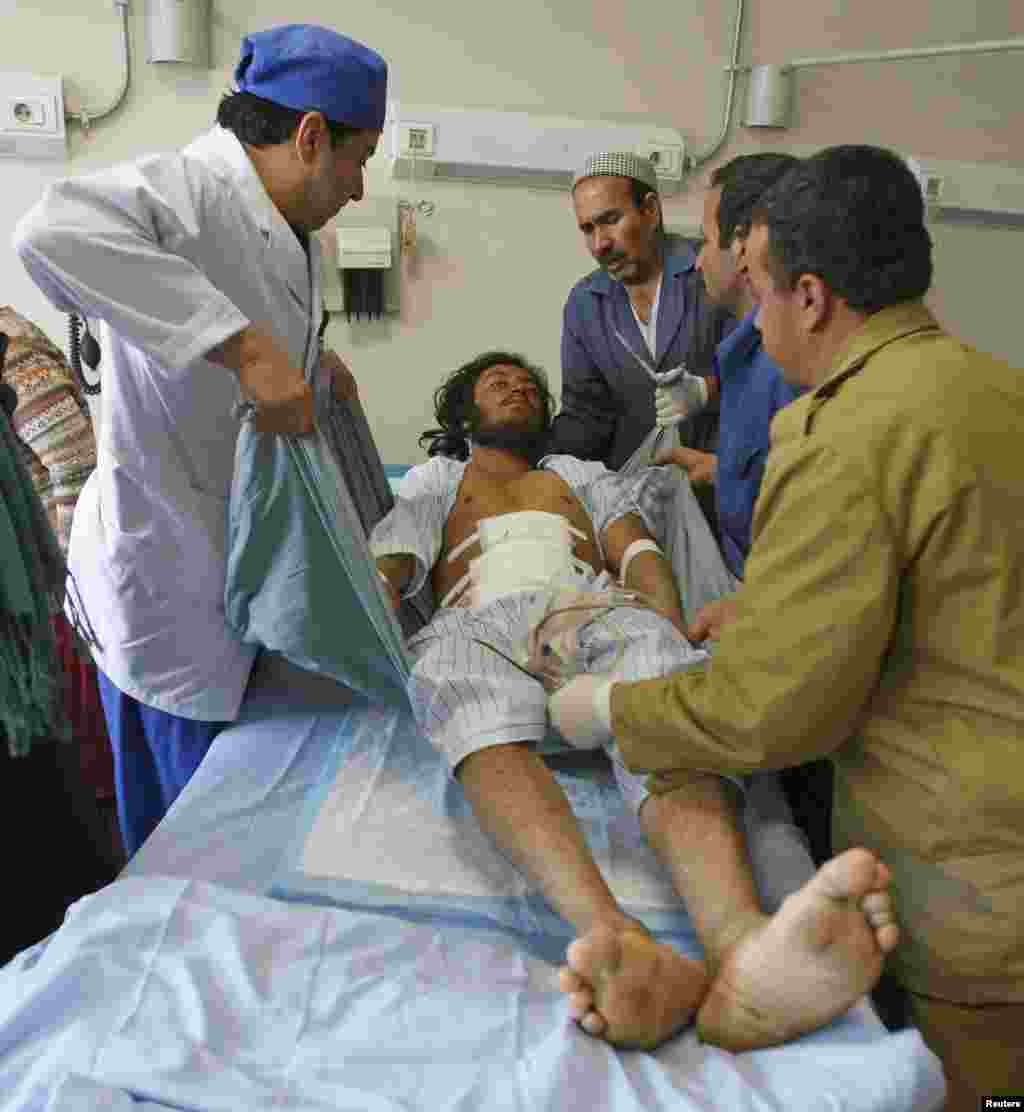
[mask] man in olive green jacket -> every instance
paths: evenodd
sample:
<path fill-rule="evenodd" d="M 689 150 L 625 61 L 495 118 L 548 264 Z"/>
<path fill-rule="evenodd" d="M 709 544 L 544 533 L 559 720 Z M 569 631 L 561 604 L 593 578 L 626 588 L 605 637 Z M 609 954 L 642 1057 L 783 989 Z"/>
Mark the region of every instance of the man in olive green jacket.
<path fill-rule="evenodd" d="M 653 792 L 672 792 L 677 777 L 697 768 L 733 773 L 782 768 L 827 755 L 836 767 L 834 847 L 865 846 L 889 866 L 902 941 L 887 962 L 909 994 L 911 1014 L 948 1074 L 950 1109 L 973 1109 L 994 1093 L 1024 1094 L 1024 401 L 1024 374 L 945 335 L 921 301 L 931 282 L 931 248 L 919 185 L 893 154 L 870 147 L 835 147 L 809 159 L 763 197 L 744 248 L 765 348 L 790 381 L 810 390 L 776 417 L 743 588 L 705 617 L 695 635 L 712 634 L 718 641 L 707 668 L 634 683 L 575 681 L 551 700 L 552 720 L 580 744 L 609 729 L 630 769 L 650 772 Z M 599 960 L 576 961 L 569 988 L 592 994 L 594 1010 L 622 1005 L 609 988 L 629 971 L 604 949 Z"/>

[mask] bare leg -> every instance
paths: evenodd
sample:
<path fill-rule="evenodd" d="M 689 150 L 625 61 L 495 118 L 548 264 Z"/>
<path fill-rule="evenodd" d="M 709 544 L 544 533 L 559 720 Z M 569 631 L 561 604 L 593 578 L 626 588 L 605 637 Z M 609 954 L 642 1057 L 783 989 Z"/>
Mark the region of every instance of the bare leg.
<path fill-rule="evenodd" d="M 621 911 L 590 853 L 566 797 L 548 767 L 527 744 L 496 745 L 472 753 L 458 767 L 456 774 L 483 828 L 523 872 L 537 883 L 552 906 L 578 929 L 585 930 L 597 922 L 613 923 L 624 928 L 638 925 Z"/>
<path fill-rule="evenodd" d="M 656 1008 L 660 1025 L 677 1030 L 690 1022 L 708 987 L 703 964 L 685 957 L 672 947 L 653 941 L 639 922 L 626 915 L 618 905 L 590 853 L 564 793 L 543 760 L 526 744 L 507 744 L 479 750 L 462 761 L 456 772 L 483 828 L 524 873 L 536 882 L 549 902 L 581 933 L 609 936 L 628 950 L 631 957 L 643 962 L 653 983 L 670 991 L 659 991 L 655 1001 L 642 985 L 630 995 L 636 1006 L 640 995 Z M 620 1045 L 648 1045 L 641 1039 L 633 1040 L 629 1031 L 617 1032 L 607 1021 L 591 1016 L 581 1018 L 585 1030 L 611 1037 Z"/>
<path fill-rule="evenodd" d="M 769 918 L 760 911 L 746 847 L 731 788 L 724 781 L 695 777 L 689 788 L 647 800 L 640 815 L 646 834 L 670 869 L 704 947 L 713 984 L 697 1015 L 698 1031 L 704 1040 L 734 1051 L 778 1044 L 823 1025 L 843 1012 L 874 985 L 881 974 L 885 953 L 895 946 L 899 934 L 892 915 L 888 870 L 868 851 L 854 850 L 828 863 Z"/>
<path fill-rule="evenodd" d="M 649 841 L 669 868 L 678 894 L 683 898 L 705 950 L 705 968 L 712 978 L 723 948 L 730 943 L 739 923 L 746 931 L 764 923 L 747 855 L 745 839 L 736 817 L 735 790 L 718 777 L 695 775 L 691 784 L 665 795 L 648 797 L 641 810 L 641 822 Z M 662 968 L 653 940 L 631 939 L 627 947 L 606 927 L 574 942 L 567 953 L 569 968 L 563 970 L 559 982 L 587 1030 L 619 1045 L 654 1047 L 686 1025 L 681 1016 L 693 1009 L 692 999 L 681 1000 L 682 1009 L 673 1006 L 672 995 L 678 990 Z"/>
<path fill-rule="evenodd" d="M 742 834 L 732 818 L 730 798 L 710 780 L 695 778 L 691 787 L 646 801 L 640 817 L 650 840 L 666 862 L 689 909 L 706 951 L 714 981 L 698 1012 L 698 1029 L 704 1040 L 736 1051 L 781 1043 L 820 1026 L 846 1010 L 878 980 L 885 953 L 894 947 L 899 935 L 892 916 L 888 870 L 865 850 L 851 850 L 828 864 L 769 919 L 759 911 Z M 638 989 L 651 975 L 636 946 L 617 946 L 607 931 L 595 931 L 572 945 L 561 981 L 576 1010 L 589 1016 L 588 1030 L 617 1042 L 654 1046 L 676 1032 L 671 1026 L 658 1028 L 658 1008 L 636 1006 Z M 657 1001 L 663 993 L 657 984 L 646 983 L 647 993 Z"/>
<path fill-rule="evenodd" d="M 740 799 L 738 790 L 718 776 L 695 774 L 690 783 L 664 795 L 648 797 L 641 808 L 640 821 L 649 842 L 669 869 L 677 892 L 682 897 L 704 950 L 710 974 L 714 976 L 724 952 L 733 942 L 737 934 L 763 924 L 766 918 L 761 911 L 743 829 L 736 809 Z"/>

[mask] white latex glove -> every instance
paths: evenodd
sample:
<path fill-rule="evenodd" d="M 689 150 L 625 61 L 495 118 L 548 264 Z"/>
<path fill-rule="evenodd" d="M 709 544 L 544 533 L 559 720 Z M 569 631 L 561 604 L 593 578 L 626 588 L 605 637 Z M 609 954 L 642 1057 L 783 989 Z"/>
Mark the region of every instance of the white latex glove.
<path fill-rule="evenodd" d="M 702 377 L 681 369 L 677 376 L 671 373 L 656 386 L 655 393 L 656 423 L 658 427 L 670 427 L 701 411 L 707 404 L 709 395 L 707 381 Z"/>
<path fill-rule="evenodd" d="M 564 685 L 548 699 L 548 713 L 551 724 L 568 744 L 579 749 L 598 749 L 612 739 L 610 700 L 611 689 L 615 681 L 606 676 L 596 675 L 579 675 Z"/>

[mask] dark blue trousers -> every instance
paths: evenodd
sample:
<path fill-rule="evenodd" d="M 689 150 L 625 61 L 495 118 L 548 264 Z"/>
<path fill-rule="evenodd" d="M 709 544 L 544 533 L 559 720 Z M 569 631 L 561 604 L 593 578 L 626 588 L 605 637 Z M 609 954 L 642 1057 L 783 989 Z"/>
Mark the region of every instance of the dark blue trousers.
<path fill-rule="evenodd" d="M 121 691 L 99 668 L 97 676 L 114 757 L 115 788 L 119 823 L 125 853 L 130 858 L 156 826 L 198 767 L 216 736 L 228 723 L 186 719 L 141 703 Z"/>

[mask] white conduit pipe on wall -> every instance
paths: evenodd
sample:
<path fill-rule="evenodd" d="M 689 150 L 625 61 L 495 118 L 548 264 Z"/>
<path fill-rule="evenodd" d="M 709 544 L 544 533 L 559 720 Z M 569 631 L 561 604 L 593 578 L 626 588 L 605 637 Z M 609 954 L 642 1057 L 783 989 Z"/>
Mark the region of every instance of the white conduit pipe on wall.
<path fill-rule="evenodd" d="M 734 64 L 729 67 L 734 78 L 737 70 L 750 73 L 746 126 L 782 128 L 789 127 L 792 99 L 793 75 L 796 70 L 822 65 L 913 59 L 965 54 L 996 53 L 1024 49 L 1024 39 L 1010 39 L 898 49 L 876 52 L 861 52 L 796 59 L 787 63 L 738 66 Z"/>
<path fill-rule="evenodd" d="M 731 60 L 727 70 L 729 74 L 729 81 L 721 130 L 718 137 L 710 148 L 701 154 L 695 155 L 689 168 L 694 169 L 709 161 L 719 150 L 725 142 L 730 124 L 734 100 L 737 73 L 742 69 L 738 64 L 744 13 L 744 0 L 738 0 L 735 19 Z"/>
<path fill-rule="evenodd" d="M 942 45 L 930 47 L 898 49 L 880 52 L 856 53 L 798 59 L 785 64 L 785 68 L 794 69 L 826 64 L 835 64 L 931 57 L 947 55 L 975 53 L 993 53 L 1024 49 L 1024 38 L 1019 39 L 984 41 L 972 43 Z"/>
<path fill-rule="evenodd" d="M 110 115 L 120 106 L 127 92 L 130 78 L 130 64 L 128 18 L 128 0 L 113 0 L 114 6 L 120 13 L 122 58 L 122 80 L 119 90 L 108 104 L 96 110 L 91 110 L 83 108 L 78 111 L 69 111 L 66 115 L 80 123 L 86 131 L 93 123 Z"/>

